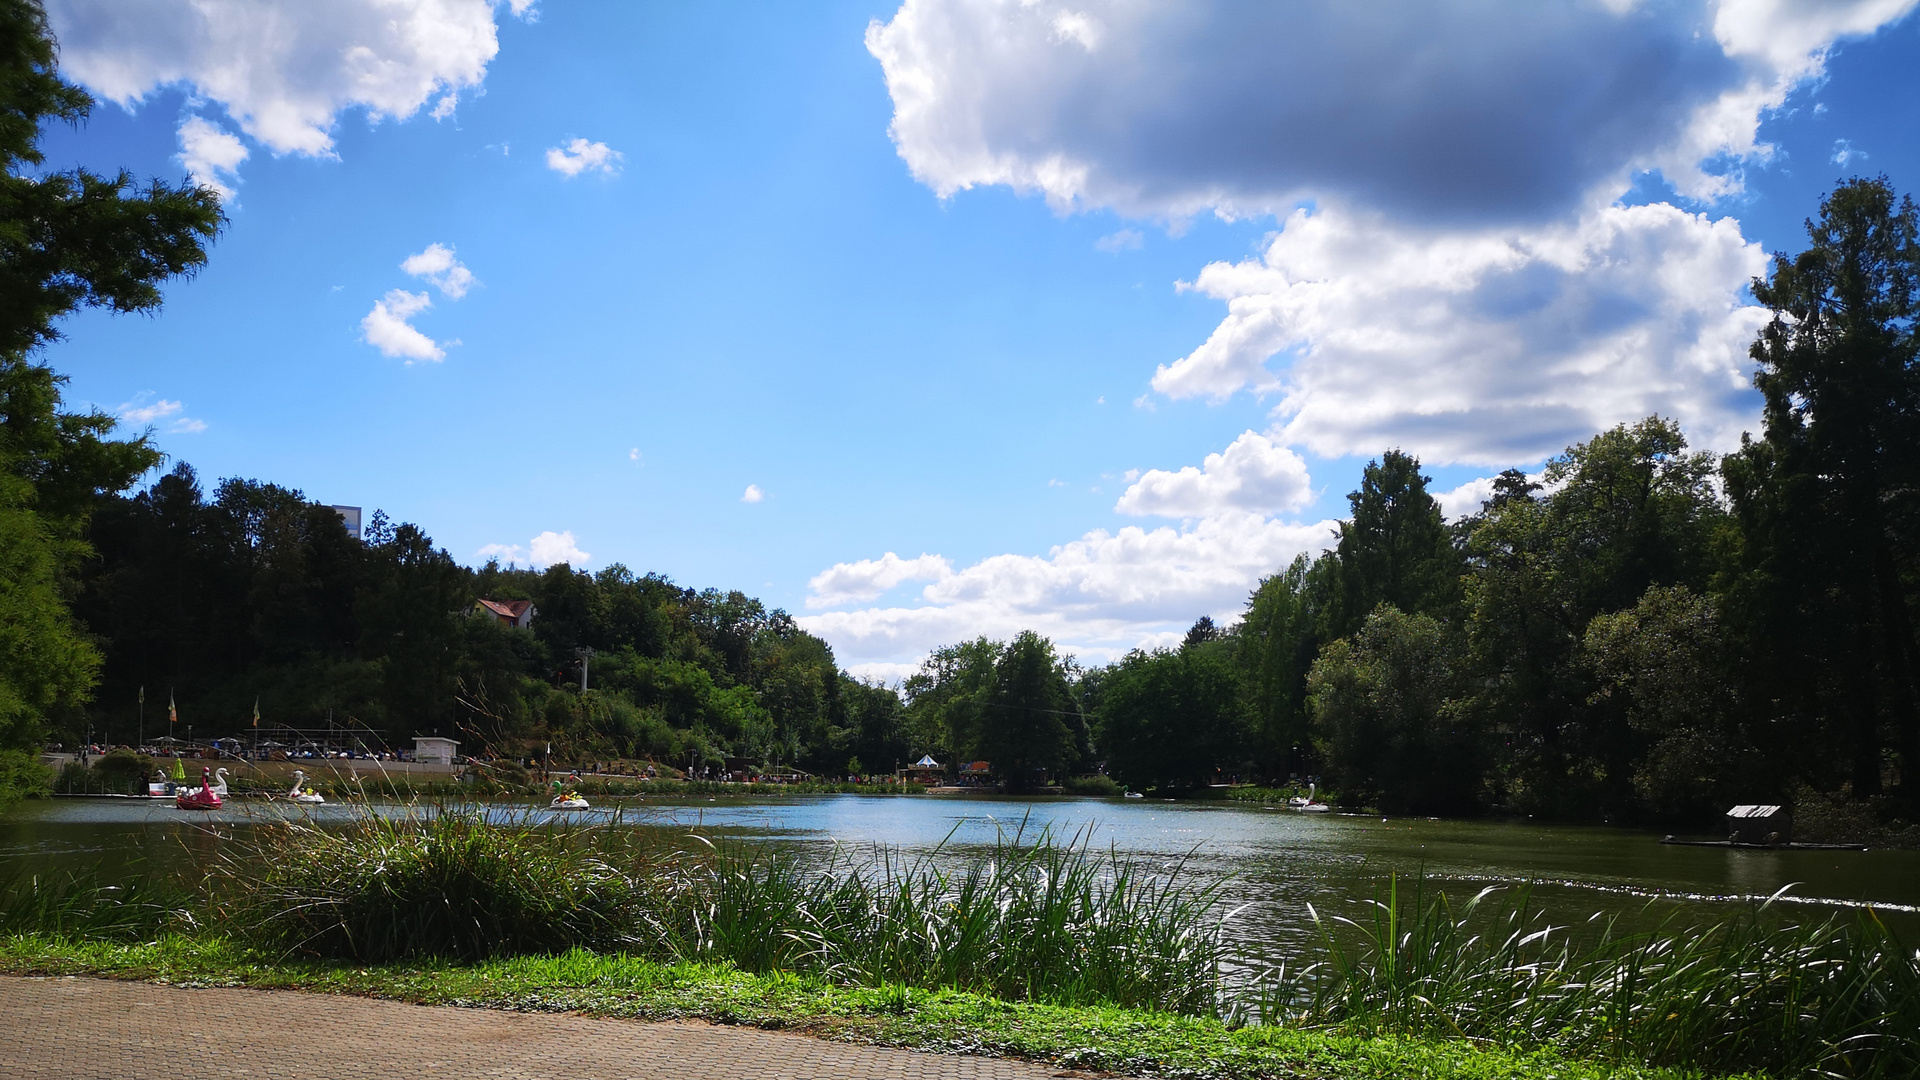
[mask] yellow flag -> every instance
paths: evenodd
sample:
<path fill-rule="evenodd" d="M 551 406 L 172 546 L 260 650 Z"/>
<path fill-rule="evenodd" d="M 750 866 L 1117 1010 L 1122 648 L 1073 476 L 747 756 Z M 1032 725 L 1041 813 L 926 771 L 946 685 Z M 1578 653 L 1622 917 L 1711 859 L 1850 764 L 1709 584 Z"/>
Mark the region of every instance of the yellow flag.
<path fill-rule="evenodd" d="M 169 724 L 177 723 L 177 710 L 174 699 L 173 691 L 170 689 L 169 700 Z"/>
<path fill-rule="evenodd" d="M 257 728 L 259 724 L 260 718 L 259 701 L 257 696 L 253 712 L 253 727 Z"/>

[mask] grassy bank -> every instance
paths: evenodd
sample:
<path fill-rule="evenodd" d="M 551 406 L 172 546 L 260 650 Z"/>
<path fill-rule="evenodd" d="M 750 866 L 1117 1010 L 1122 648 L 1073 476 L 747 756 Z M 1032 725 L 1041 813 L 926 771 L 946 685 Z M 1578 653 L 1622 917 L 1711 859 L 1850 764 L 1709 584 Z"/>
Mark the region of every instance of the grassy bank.
<path fill-rule="evenodd" d="M 1112 1068 L 1137 1058 L 1161 1073 L 1243 1076 L 1310 1074 L 1318 1076 L 1418 1075 L 1557 1076 L 1679 1073 L 1890 1078 L 1920 1074 L 1920 958 L 1875 919 L 1800 925 L 1765 907 L 1730 921 L 1629 933 L 1590 924 L 1570 934 L 1531 906 L 1526 890 L 1488 890 L 1461 904 L 1416 882 L 1390 882 L 1352 918 L 1326 917 L 1320 950 L 1286 966 L 1264 964 L 1223 937 L 1216 886 L 1077 844 L 1016 835 L 968 859 L 909 859 L 887 849 L 798 862 L 775 847 L 733 847 L 589 824 L 499 825 L 445 811 L 402 820 L 365 816 L 339 829 L 292 821 L 253 828 L 198 881 L 0 881 L 0 928 L 13 969 L 242 981 L 441 1000 L 448 994 L 511 1007 L 566 1008 L 786 1024 L 911 1045 L 954 1022 L 985 1048 Z"/>
<path fill-rule="evenodd" d="M 1109 1006 L 1069 1006 L 1015 1002 L 954 990 L 925 990 L 895 983 L 852 987 L 818 976 L 786 972 L 750 973 L 722 963 L 670 963 L 579 950 L 474 963 L 420 962 L 369 966 L 269 957 L 225 937 L 171 934 L 149 943 L 82 942 L 36 934 L 0 938 L 0 970 L 13 974 L 84 974 L 197 986 L 245 986 L 360 995 L 415 1002 L 659 1020 L 688 1019 L 798 1031 L 846 1041 L 924 1050 L 1020 1057 L 1073 1068 L 1211 1080 L 1299 1077 L 1333 1080 L 1682 1080 L 1690 1072 L 1569 1059 L 1549 1051 L 1521 1051 L 1457 1040 L 1352 1035 L 1281 1027 L 1236 1028 L 1215 1019 Z"/>

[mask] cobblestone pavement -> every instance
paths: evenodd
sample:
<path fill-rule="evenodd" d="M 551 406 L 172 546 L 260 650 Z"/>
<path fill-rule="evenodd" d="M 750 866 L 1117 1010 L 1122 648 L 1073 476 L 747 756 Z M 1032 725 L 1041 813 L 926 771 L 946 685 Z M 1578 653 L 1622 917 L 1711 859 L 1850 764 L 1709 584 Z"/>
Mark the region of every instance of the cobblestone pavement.
<path fill-rule="evenodd" d="M 94 979 L 0 977 L 0 1076 L 13 1080 L 204 1080 L 350 1080 L 472 1077 L 508 1080 L 677 1080 L 685 1078 L 751 1078 L 755 1080 L 914 1080 L 944 1076 L 972 1080 L 1028 1080 L 1074 1074 L 1027 1063 L 840 1044 L 795 1034 L 691 1023 L 658 1023 L 407 1004 L 345 996 L 237 989 L 195 989 Z"/>

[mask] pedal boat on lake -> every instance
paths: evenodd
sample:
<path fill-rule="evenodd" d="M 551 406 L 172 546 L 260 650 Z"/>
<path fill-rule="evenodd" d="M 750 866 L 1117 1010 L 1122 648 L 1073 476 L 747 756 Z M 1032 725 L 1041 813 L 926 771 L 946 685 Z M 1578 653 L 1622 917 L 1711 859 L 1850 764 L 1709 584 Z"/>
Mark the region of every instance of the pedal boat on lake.
<path fill-rule="evenodd" d="M 215 787 L 211 769 L 204 766 L 201 787 L 185 789 L 178 792 L 175 799 L 177 808 L 184 810 L 216 810 L 221 808 L 223 803 Z"/>

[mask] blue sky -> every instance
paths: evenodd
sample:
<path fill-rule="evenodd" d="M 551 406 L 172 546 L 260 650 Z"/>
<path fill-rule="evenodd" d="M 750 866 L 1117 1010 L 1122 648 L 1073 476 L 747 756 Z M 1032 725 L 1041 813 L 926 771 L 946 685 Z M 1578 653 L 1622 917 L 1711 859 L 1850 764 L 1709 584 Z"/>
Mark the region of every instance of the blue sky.
<path fill-rule="evenodd" d="M 252 476 L 419 523 L 461 560 L 563 558 L 747 591 L 803 616 L 859 672 L 895 678 L 934 644 L 1033 625 L 1093 662 L 1233 611 L 1258 578 L 1324 539 L 1367 457 L 1392 444 L 1421 454 L 1451 510 L 1471 507 L 1475 481 L 1652 410 L 1679 417 L 1701 447 L 1728 448 L 1755 419 L 1743 358 L 1758 316 L 1740 289 L 1765 250 L 1794 249 L 1822 191 L 1852 172 L 1913 180 L 1920 40 L 1910 1 L 1410 5 L 1386 19 L 1341 5 L 991 3 L 658 5 L 448 0 L 340 3 L 48 0 L 68 73 L 106 100 L 83 129 L 49 133 L 49 162 L 177 178 L 190 167 L 231 190 L 231 223 L 199 277 L 173 287 L 157 318 L 76 316 L 46 358 L 72 377 L 71 396 L 122 412 L 205 478 Z"/>

